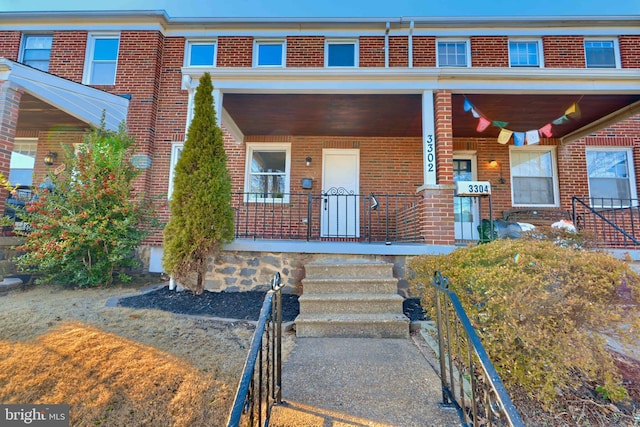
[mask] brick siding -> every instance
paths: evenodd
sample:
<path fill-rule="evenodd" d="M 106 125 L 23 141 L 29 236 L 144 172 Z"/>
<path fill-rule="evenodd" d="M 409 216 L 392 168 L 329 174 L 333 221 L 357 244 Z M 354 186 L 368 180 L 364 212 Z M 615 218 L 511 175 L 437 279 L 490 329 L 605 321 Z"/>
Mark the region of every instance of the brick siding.
<path fill-rule="evenodd" d="M 542 38 L 543 43 L 544 61 L 546 68 L 586 68 L 584 49 L 584 37 L 580 36 L 547 36 Z"/>
<path fill-rule="evenodd" d="M 293 68 L 308 67 L 324 67 L 324 48 L 325 38 L 322 36 L 289 36 L 287 39 L 287 67 Z"/>
<path fill-rule="evenodd" d="M 217 67 L 252 67 L 253 37 L 233 37 L 223 36 L 218 38 L 217 55 Z"/>
<path fill-rule="evenodd" d="M 471 59 L 472 67 L 509 67 L 508 38 L 504 36 L 492 37 L 486 36 L 488 37 L 471 37 L 470 39 Z"/>

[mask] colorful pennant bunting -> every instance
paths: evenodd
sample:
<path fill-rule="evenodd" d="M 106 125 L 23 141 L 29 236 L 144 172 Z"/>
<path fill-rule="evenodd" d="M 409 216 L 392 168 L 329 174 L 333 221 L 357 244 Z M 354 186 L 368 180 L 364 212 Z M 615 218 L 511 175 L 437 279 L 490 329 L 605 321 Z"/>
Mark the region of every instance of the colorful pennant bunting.
<path fill-rule="evenodd" d="M 565 111 L 565 115 L 573 118 L 576 119 L 580 118 L 581 114 L 581 112 L 578 103 L 574 103 Z"/>
<path fill-rule="evenodd" d="M 476 110 L 472 108 L 471 111 L 472 114 L 474 118 L 480 118 L 481 116 Z"/>
<path fill-rule="evenodd" d="M 491 125 L 491 121 L 488 120 L 483 117 L 480 117 L 479 120 L 477 127 L 477 131 L 479 132 L 483 132 L 485 130 Z"/>
<path fill-rule="evenodd" d="M 526 140 L 527 144 L 531 145 L 538 144 L 540 140 L 538 130 L 531 130 L 526 132 Z"/>
<path fill-rule="evenodd" d="M 509 141 L 513 133 L 512 131 L 502 128 L 499 134 L 498 138 L 498 142 L 501 144 L 507 144 Z"/>
<path fill-rule="evenodd" d="M 556 125 L 560 125 L 568 121 L 569 119 L 566 114 L 552 121 L 552 124 Z"/>
<path fill-rule="evenodd" d="M 552 124 L 550 123 L 539 129 L 540 134 L 548 138 L 549 138 L 552 136 L 552 132 L 551 130 Z"/>
<path fill-rule="evenodd" d="M 525 132 L 514 132 L 513 137 L 514 135 L 514 145 L 517 146 L 521 146 L 525 145 Z"/>
<path fill-rule="evenodd" d="M 492 124 L 494 126 L 503 129 L 501 128 L 505 128 L 508 124 L 508 122 L 502 121 L 493 121 Z"/>
<path fill-rule="evenodd" d="M 466 112 L 470 111 L 473 107 L 473 106 L 470 101 L 466 98 L 464 100 L 464 111 Z"/>

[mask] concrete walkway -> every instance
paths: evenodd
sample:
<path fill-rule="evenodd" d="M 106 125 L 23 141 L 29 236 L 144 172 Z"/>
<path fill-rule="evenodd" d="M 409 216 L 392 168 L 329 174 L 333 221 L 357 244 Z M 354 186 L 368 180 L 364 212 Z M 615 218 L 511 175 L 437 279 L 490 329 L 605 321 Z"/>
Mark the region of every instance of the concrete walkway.
<path fill-rule="evenodd" d="M 283 366 L 283 396 L 284 404 L 274 409 L 270 425 L 278 427 L 333 426 L 399 426 L 404 427 L 421 426 L 461 426 L 456 409 L 440 407 L 442 396 L 440 379 L 432 367 L 436 358 L 419 336 L 411 339 L 327 338 L 298 338 L 292 353 Z"/>

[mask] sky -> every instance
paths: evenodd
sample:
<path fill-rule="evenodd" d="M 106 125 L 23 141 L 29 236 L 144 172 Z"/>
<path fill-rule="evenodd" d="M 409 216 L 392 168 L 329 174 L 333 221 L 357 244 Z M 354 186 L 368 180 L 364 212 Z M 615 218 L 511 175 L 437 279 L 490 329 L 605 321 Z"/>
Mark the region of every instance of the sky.
<path fill-rule="evenodd" d="M 640 16 L 640 0 L 340 0 L 207 0 L 116 0 L 100 1 L 76 0 L 0 0 L 0 12 L 30 11 L 113 10 L 165 10 L 170 17 L 282 18 L 320 18 L 324 17 L 373 18 L 424 17 L 430 16 L 451 17 L 486 16 L 498 17 L 545 16 L 620 16 L 631 15 Z"/>

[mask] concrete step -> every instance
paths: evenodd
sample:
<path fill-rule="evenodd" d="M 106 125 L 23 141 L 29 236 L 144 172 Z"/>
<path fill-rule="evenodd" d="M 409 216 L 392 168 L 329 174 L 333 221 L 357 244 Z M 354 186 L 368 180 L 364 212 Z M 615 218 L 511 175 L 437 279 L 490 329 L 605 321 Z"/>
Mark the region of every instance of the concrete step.
<path fill-rule="evenodd" d="M 337 313 L 340 314 L 356 313 L 361 314 L 367 313 L 374 314 L 398 314 L 403 312 L 403 299 L 400 295 L 394 294 L 368 294 L 364 293 L 350 294 L 309 294 L 305 293 L 299 299 L 301 313 L 313 315 L 314 314 L 323 314 L 330 316 Z"/>
<path fill-rule="evenodd" d="M 354 261 L 347 262 L 322 262 L 306 264 L 305 267 L 306 279 L 346 278 L 356 277 L 365 278 L 393 278 L 393 264 L 380 262 Z"/>
<path fill-rule="evenodd" d="M 342 278 L 305 278 L 303 281 L 304 293 L 309 294 L 322 294 L 333 293 L 331 294 L 342 293 L 346 294 L 355 293 L 386 293 L 393 294 L 397 293 L 398 284 L 398 280 L 393 278 L 355 278 Z"/>
<path fill-rule="evenodd" d="M 331 316 L 324 314 L 300 314 L 296 320 L 296 336 L 301 337 L 355 338 L 409 338 L 409 319 L 401 314 L 336 314 Z"/>

